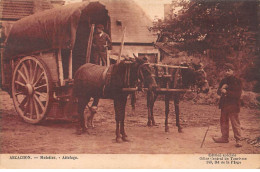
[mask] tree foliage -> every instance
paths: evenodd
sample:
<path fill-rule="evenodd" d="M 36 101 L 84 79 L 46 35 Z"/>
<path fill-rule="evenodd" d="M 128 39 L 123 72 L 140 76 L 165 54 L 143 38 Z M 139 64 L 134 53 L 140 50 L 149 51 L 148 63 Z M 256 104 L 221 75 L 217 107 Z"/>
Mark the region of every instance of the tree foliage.
<path fill-rule="evenodd" d="M 181 5 L 183 6 L 178 15 L 174 14 L 169 18 L 163 21 L 158 21 L 152 29 L 160 32 L 161 37 L 166 37 L 173 42 L 177 42 L 173 48 L 177 48 L 182 51 L 185 51 L 189 54 L 197 54 L 206 55 L 213 60 L 218 68 L 224 65 L 222 63 L 230 62 L 235 63 L 235 66 L 239 68 L 246 66 L 251 68 L 258 68 L 254 65 L 254 61 L 257 56 L 258 46 L 257 48 L 258 21 L 257 14 L 259 6 L 259 2 L 256 0 L 241 1 L 225 0 L 198 0 L 188 1 L 182 0 L 172 6 Z M 250 73 L 248 69 L 244 68 L 241 73 L 246 78 L 245 70 Z M 255 79 L 253 76 L 251 79 Z"/>

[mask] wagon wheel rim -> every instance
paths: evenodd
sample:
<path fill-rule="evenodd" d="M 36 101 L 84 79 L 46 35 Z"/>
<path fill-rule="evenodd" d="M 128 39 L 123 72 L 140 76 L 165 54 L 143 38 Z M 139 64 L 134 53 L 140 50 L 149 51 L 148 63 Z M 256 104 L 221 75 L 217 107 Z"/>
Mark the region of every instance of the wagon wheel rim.
<path fill-rule="evenodd" d="M 26 57 L 21 60 L 17 65 L 15 69 L 13 74 L 12 91 L 13 99 L 16 110 L 21 117 L 26 121 L 30 123 L 37 123 L 43 119 L 48 109 L 50 96 L 50 89 L 49 80 L 46 69 L 41 62 L 37 59 L 33 57 Z"/>

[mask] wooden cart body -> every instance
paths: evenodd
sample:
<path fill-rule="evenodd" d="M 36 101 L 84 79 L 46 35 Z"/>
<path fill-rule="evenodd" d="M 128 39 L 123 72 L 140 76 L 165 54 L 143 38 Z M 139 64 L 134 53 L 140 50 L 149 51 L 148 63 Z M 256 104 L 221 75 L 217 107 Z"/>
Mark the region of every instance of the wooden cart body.
<path fill-rule="evenodd" d="M 46 117 L 65 118 L 74 114 L 75 110 L 68 110 L 68 99 L 71 94 L 73 79 L 73 73 L 82 65 L 86 62 L 86 57 L 91 28 L 94 24 L 103 24 L 107 33 L 111 33 L 111 25 L 108 11 L 104 5 L 98 2 L 90 2 L 76 3 L 45 11 L 26 17 L 14 23 L 10 32 L 5 42 L 5 48 L 1 55 L 2 81 L 2 89 L 8 92 L 14 100 L 14 104 L 17 112 L 26 122 L 33 123 L 38 123 Z"/>

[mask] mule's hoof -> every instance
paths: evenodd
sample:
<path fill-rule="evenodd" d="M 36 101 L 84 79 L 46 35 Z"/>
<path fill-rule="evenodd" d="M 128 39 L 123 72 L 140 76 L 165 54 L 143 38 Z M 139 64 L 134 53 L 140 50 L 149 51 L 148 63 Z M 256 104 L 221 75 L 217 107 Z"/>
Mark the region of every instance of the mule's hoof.
<path fill-rule="evenodd" d="M 154 122 L 152 122 L 153 127 L 154 126 L 158 126 L 158 124 Z"/>
<path fill-rule="evenodd" d="M 121 138 L 120 137 L 116 137 L 115 141 L 116 139 L 116 143 L 121 143 Z"/>
<path fill-rule="evenodd" d="M 76 133 L 74 134 L 78 135 L 82 135 L 84 133 L 81 131 L 76 131 Z"/>
<path fill-rule="evenodd" d="M 151 127 L 152 126 L 150 121 L 148 121 L 147 124 L 148 127 Z"/>
<path fill-rule="evenodd" d="M 91 124 L 88 124 L 87 127 L 92 129 L 96 127 L 95 126 Z"/>
<path fill-rule="evenodd" d="M 165 127 L 165 132 L 169 132 L 169 127 Z"/>
<path fill-rule="evenodd" d="M 122 139 L 122 141 L 127 142 L 131 141 L 126 138 L 128 136 L 123 136 Z"/>
<path fill-rule="evenodd" d="M 183 131 L 180 127 L 178 130 L 179 133 L 183 133 Z"/>
<path fill-rule="evenodd" d="M 76 132 L 77 135 L 81 135 L 86 132 L 86 129 L 77 129 Z"/>
<path fill-rule="evenodd" d="M 135 112 L 131 112 L 130 114 L 129 112 L 129 116 L 135 116 Z"/>

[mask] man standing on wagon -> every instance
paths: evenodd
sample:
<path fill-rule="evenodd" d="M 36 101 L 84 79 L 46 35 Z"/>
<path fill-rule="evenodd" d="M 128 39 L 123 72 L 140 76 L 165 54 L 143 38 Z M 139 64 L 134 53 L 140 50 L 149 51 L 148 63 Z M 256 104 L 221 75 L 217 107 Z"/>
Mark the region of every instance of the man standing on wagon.
<path fill-rule="evenodd" d="M 112 43 L 110 38 L 108 34 L 104 32 L 104 26 L 100 24 L 99 23 L 96 27 L 96 31 L 93 37 L 93 41 L 92 45 L 93 55 L 91 61 L 91 63 L 95 64 L 100 65 L 100 61 L 102 62 L 102 66 L 107 66 L 107 51 L 112 49 Z M 97 109 L 98 101 L 99 103 L 99 98 L 94 98 L 94 100 L 91 107 L 92 113 L 96 113 Z"/>
<path fill-rule="evenodd" d="M 242 91 L 242 87 L 241 80 L 238 78 L 234 76 L 234 67 L 233 65 L 229 63 L 225 65 L 226 70 L 226 74 L 225 78 L 221 80 L 219 87 L 216 94 L 221 95 L 219 106 L 221 110 L 220 124 L 222 136 L 218 138 L 214 137 L 213 136 L 213 140 L 217 143 L 228 143 L 229 141 L 229 120 L 231 121 L 232 127 L 236 141 L 236 147 L 240 147 L 242 146 L 241 141 L 241 130 L 239 117 L 240 107 L 240 99 Z"/>
<path fill-rule="evenodd" d="M 103 66 L 106 66 L 107 64 L 107 50 L 111 50 L 112 48 L 112 43 L 110 38 L 108 34 L 104 32 L 104 26 L 100 24 L 99 23 L 96 27 L 96 31 L 93 37 L 93 42 L 92 46 L 93 54 L 91 61 L 91 63 L 98 64 L 99 66 L 101 60 Z"/>

